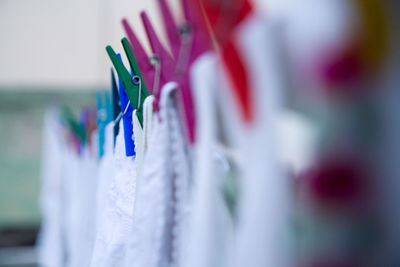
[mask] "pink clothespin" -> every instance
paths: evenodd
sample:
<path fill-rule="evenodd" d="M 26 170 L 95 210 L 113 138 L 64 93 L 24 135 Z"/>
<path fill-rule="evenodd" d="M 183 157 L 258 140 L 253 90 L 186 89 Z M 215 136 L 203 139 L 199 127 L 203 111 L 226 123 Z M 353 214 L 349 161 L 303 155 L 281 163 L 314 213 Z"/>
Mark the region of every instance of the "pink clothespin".
<path fill-rule="evenodd" d="M 208 51 L 212 48 L 209 33 L 205 19 L 202 13 L 202 8 L 199 0 L 181 0 L 185 18 L 186 22 L 190 28 L 189 30 L 192 37 L 192 41 L 191 56 L 189 62 L 189 66 L 200 56 L 204 53 Z"/>
<path fill-rule="evenodd" d="M 159 110 L 159 104 L 161 93 L 162 87 L 168 82 L 172 81 L 174 76 L 174 71 L 176 66 L 176 62 L 169 53 L 164 47 L 157 36 L 147 14 L 143 11 L 141 13 L 141 17 L 149 42 L 151 47 L 154 54 L 152 58 L 154 60 L 153 63 L 155 69 L 154 82 L 154 94 L 156 98 L 155 103 L 155 107 L 158 112 Z"/>
<path fill-rule="evenodd" d="M 149 61 L 149 57 L 141 44 L 133 30 L 130 26 L 128 21 L 124 18 L 122 22 L 124 28 L 133 50 L 134 56 L 138 63 L 139 67 L 148 89 L 151 94 L 154 86 L 154 80 L 155 70 Z"/>
<path fill-rule="evenodd" d="M 172 53 L 175 59 L 178 59 L 181 43 L 181 41 L 180 32 L 176 23 L 174 19 L 171 11 L 167 4 L 166 0 L 158 0 L 160 10 L 163 20 L 164 29 L 165 29 Z"/>
<path fill-rule="evenodd" d="M 188 134 L 191 145 L 196 141 L 196 123 L 195 104 L 193 98 L 193 94 L 191 90 L 191 82 L 190 71 L 193 64 L 200 56 L 212 48 L 206 24 L 204 20 L 198 0 L 182 0 L 183 9 L 186 23 L 181 30 L 181 46 L 179 51 L 179 55 L 177 59 L 177 77 L 181 90 L 181 95 L 183 102 L 187 125 Z M 187 51 L 190 51 L 189 55 L 186 58 Z"/>
<path fill-rule="evenodd" d="M 186 23 L 181 29 L 178 29 L 174 20 L 171 12 L 165 0 L 158 0 L 165 28 L 172 52 L 176 60 L 174 80 L 178 82 L 179 86 L 178 96 L 180 97 L 181 108 L 185 122 L 186 130 L 190 145 L 194 143 L 196 138 L 196 121 L 195 106 L 191 89 L 190 76 L 190 69 L 192 65 L 200 55 L 211 49 L 211 45 L 207 29 L 198 1 L 194 1 L 182 0 L 183 10 L 184 10 Z"/>

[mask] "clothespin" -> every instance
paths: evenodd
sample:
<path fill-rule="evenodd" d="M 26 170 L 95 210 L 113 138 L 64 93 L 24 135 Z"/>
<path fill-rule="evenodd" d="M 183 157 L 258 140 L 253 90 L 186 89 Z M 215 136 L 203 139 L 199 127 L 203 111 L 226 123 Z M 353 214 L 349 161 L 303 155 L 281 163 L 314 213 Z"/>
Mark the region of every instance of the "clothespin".
<path fill-rule="evenodd" d="M 119 124 L 117 120 L 118 117 L 121 112 L 121 105 L 120 98 L 118 90 L 118 87 L 116 82 L 114 73 L 112 69 L 111 70 L 111 79 L 112 99 L 112 109 L 113 113 L 112 120 L 117 123 L 114 123 L 114 145 L 115 145 L 117 134 L 118 136 L 119 130 Z"/>
<path fill-rule="evenodd" d="M 185 39 L 182 40 L 182 38 L 188 38 L 191 53 L 189 59 L 189 65 L 193 64 L 197 58 L 212 48 L 211 43 L 209 32 L 206 22 L 202 13 L 202 7 L 199 0 L 181 0 L 184 13 L 185 20 L 187 25 L 182 29 L 181 36 L 181 46 L 180 55 L 182 54 L 182 50 L 185 50 Z"/>
<path fill-rule="evenodd" d="M 186 133 L 191 144 L 195 143 L 196 123 L 195 108 L 190 83 L 190 67 L 197 58 L 211 48 L 209 37 L 207 33 L 207 28 L 202 16 L 197 0 L 189 2 L 184 0 L 182 1 L 186 22 L 181 29 L 177 28 L 171 12 L 165 0 L 158 1 L 171 49 L 176 61 L 174 79 L 179 84 L 178 97 L 180 98 L 182 111 L 184 115 Z"/>
<path fill-rule="evenodd" d="M 123 122 L 124 132 L 125 148 L 126 156 L 134 156 L 136 155 L 135 148 L 135 144 L 133 138 L 133 126 L 132 117 L 134 109 L 123 85 L 123 83 L 121 79 L 119 79 L 119 93 L 122 113 L 120 113 L 120 117 L 118 118 L 116 123 L 119 123 L 119 121 L 122 117 Z M 119 59 L 122 64 L 122 58 L 120 54 L 118 54 Z"/>
<path fill-rule="evenodd" d="M 211 49 L 211 44 L 208 33 L 208 30 L 202 15 L 200 6 L 198 0 L 193 1 L 189 0 L 182 0 L 182 4 L 185 18 L 186 21 L 184 27 L 182 27 L 180 32 L 181 38 L 181 44 L 177 61 L 176 72 L 177 80 L 179 81 L 181 96 L 185 110 L 187 126 L 190 143 L 193 144 L 196 139 L 195 132 L 196 134 L 196 122 L 195 105 L 193 99 L 193 95 L 191 91 L 190 71 L 191 67 L 198 57 Z"/>
<path fill-rule="evenodd" d="M 216 1 L 199 0 L 205 16 L 212 31 L 221 53 L 221 57 L 229 77 L 231 81 L 233 93 L 236 97 L 242 115 L 245 122 L 250 123 L 254 117 L 253 106 L 251 102 L 251 88 L 249 75 L 247 72 L 247 68 L 235 41 L 235 30 L 245 19 L 253 13 L 253 6 L 250 0 L 222 0 Z"/>
<path fill-rule="evenodd" d="M 145 50 L 139 41 L 135 33 L 126 18 L 122 19 L 122 24 L 131 46 L 136 60 L 145 82 L 150 93 L 154 93 L 152 91 L 153 87 L 155 71 L 154 67 L 151 64 L 149 58 Z"/>
<path fill-rule="evenodd" d="M 174 71 L 176 66 L 176 62 L 169 53 L 164 47 L 157 36 L 153 27 L 145 11 L 141 12 L 141 18 L 149 41 L 153 54 L 151 60 L 153 61 L 152 64 L 155 69 L 153 89 L 153 93 L 155 96 L 155 109 L 159 112 L 159 105 L 162 87 L 168 82 L 172 81 L 174 78 Z"/>
<path fill-rule="evenodd" d="M 253 5 L 251 0 L 220 0 L 216 1 L 202 0 L 196 0 L 200 4 L 203 11 L 203 15 L 210 26 L 209 28 L 212 32 L 216 41 L 222 46 L 231 38 L 233 33 L 238 25 L 245 20 L 248 16 L 252 14 L 254 10 Z"/>
<path fill-rule="evenodd" d="M 71 110 L 67 107 L 63 107 L 60 113 L 60 116 L 62 121 L 81 143 L 85 143 L 87 138 L 85 129 L 82 126 L 75 118 Z"/>
<path fill-rule="evenodd" d="M 84 107 L 81 111 L 80 123 L 84 128 L 85 129 L 87 138 L 86 139 L 88 144 L 90 145 L 92 141 L 92 135 L 93 131 L 95 131 L 97 127 L 97 113 L 92 109 L 88 107 Z"/>
<path fill-rule="evenodd" d="M 81 155 L 84 146 L 90 142 L 90 136 L 88 130 L 88 126 L 87 111 L 87 107 L 83 107 L 80 111 L 79 119 L 79 123 L 80 127 L 84 130 L 86 138 L 85 142 L 80 142 L 79 145 L 78 150 L 78 154 Z"/>
<path fill-rule="evenodd" d="M 167 37 L 169 42 L 172 53 L 176 60 L 179 56 L 180 47 L 181 39 L 180 33 L 171 11 L 168 5 L 165 0 L 158 0 L 158 2 L 161 14 L 163 19 L 163 23 L 166 34 L 167 32 Z"/>
<path fill-rule="evenodd" d="M 105 91 L 105 101 L 106 119 L 106 124 L 107 124 L 113 121 L 113 109 L 111 101 L 111 92 L 109 91 Z"/>
<path fill-rule="evenodd" d="M 97 103 L 97 125 L 98 131 L 99 151 L 99 159 L 100 157 L 101 159 L 104 154 L 105 133 L 105 129 L 107 122 L 107 111 L 104 106 L 103 103 L 102 94 L 99 92 L 96 93 Z"/>
<path fill-rule="evenodd" d="M 117 72 L 123 86 L 132 106 L 136 111 L 141 126 L 143 126 L 143 110 L 142 110 L 144 99 L 149 96 L 149 93 L 141 72 L 136 60 L 134 56 L 130 45 L 128 39 L 124 37 L 121 41 L 133 73 L 133 77 L 125 67 L 111 46 L 106 47 L 107 52 Z"/>

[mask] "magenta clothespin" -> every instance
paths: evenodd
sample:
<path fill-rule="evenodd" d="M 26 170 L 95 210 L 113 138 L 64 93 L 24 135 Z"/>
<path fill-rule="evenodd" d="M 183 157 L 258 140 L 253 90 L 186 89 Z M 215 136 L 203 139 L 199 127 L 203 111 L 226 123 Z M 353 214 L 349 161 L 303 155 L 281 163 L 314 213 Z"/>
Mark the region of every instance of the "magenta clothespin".
<path fill-rule="evenodd" d="M 156 60 L 154 67 L 155 67 L 155 76 L 157 76 L 158 74 L 159 82 L 156 86 L 159 87 L 154 90 L 157 92 L 153 92 L 156 98 L 155 103 L 155 107 L 158 112 L 159 110 L 159 104 L 161 93 L 162 87 L 168 82 L 172 81 L 174 78 L 176 63 L 175 61 L 169 53 L 161 43 L 145 11 L 141 12 L 141 17 L 148 39 Z"/>
<path fill-rule="evenodd" d="M 122 22 L 124 28 L 131 45 L 135 58 L 139 65 L 140 70 L 144 79 L 148 89 L 151 94 L 154 86 L 154 78 L 155 72 L 154 68 L 151 64 L 149 58 L 147 54 L 130 25 L 128 21 L 124 18 Z"/>
<path fill-rule="evenodd" d="M 185 19 L 189 27 L 190 34 L 192 34 L 191 41 L 189 65 L 190 65 L 202 54 L 212 48 L 207 26 L 202 13 L 201 12 L 201 8 L 198 0 L 181 0 Z M 187 49 L 184 47 L 182 48 L 182 38 L 181 33 L 182 29 L 179 29 L 174 19 L 171 11 L 166 1 L 167 0 L 158 0 L 160 10 L 163 20 L 164 29 L 165 29 L 171 49 L 173 55 L 176 60 L 180 57 L 181 49 Z"/>
<path fill-rule="evenodd" d="M 208 51 L 212 48 L 208 29 L 202 11 L 199 0 L 181 0 L 182 5 L 185 18 L 186 22 L 190 28 L 189 30 L 192 37 L 191 44 L 191 55 L 189 61 L 189 66 L 200 56 L 204 53 Z M 181 49 L 185 49 L 185 47 L 181 45 Z"/>
<path fill-rule="evenodd" d="M 181 40 L 179 54 L 177 60 L 177 78 L 181 90 L 180 91 L 185 114 L 185 118 L 187 127 L 187 134 L 189 138 L 190 144 L 194 144 L 196 140 L 196 112 L 195 105 L 191 88 L 191 84 L 190 69 L 194 62 L 202 55 L 212 48 L 206 24 L 203 16 L 201 13 L 201 8 L 198 0 L 181 0 L 187 26 L 181 29 L 180 36 Z M 183 55 L 187 54 L 187 50 L 191 52 L 186 59 Z M 181 65 L 180 67 L 181 62 L 187 62 Z"/>
<path fill-rule="evenodd" d="M 190 145 L 195 142 L 196 125 L 195 106 L 191 89 L 190 74 L 190 67 L 197 58 L 211 48 L 206 25 L 204 22 L 197 0 L 192 1 L 182 0 L 183 7 L 188 27 L 178 29 L 175 22 L 166 0 L 158 0 L 160 9 L 171 50 L 176 61 L 175 67 L 174 80 L 178 82 L 179 86 L 179 94 L 183 116 L 186 127 L 185 126 Z"/>
<path fill-rule="evenodd" d="M 163 20 L 164 29 L 165 29 L 172 53 L 175 59 L 177 59 L 179 55 L 180 47 L 180 33 L 177 25 L 174 19 L 171 11 L 166 1 L 167 0 L 158 0 L 160 10 Z"/>
<path fill-rule="evenodd" d="M 146 12 L 142 10 L 141 14 L 141 18 L 153 53 L 160 57 L 161 61 L 162 71 L 162 82 L 166 83 L 172 79 L 174 72 L 175 65 L 175 61 L 169 53 L 164 47 L 157 36 L 153 27 L 150 21 Z"/>

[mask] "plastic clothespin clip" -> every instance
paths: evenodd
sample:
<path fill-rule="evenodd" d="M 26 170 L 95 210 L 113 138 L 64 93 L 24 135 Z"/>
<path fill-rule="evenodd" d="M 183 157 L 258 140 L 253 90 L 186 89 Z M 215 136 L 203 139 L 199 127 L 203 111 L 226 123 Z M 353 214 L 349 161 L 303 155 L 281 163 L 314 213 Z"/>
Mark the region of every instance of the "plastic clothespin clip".
<path fill-rule="evenodd" d="M 176 60 L 174 70 L 173 80 L 178 82 L 179 86 L 178 95 L 181 103 L 180 107 L 183 115 L 184 123 L 186 127 L 184 127 L 189 143 L 191 144 L 195 143 L 196 123 L 195 111 L 193 98 L 190 86 L 189 71 L 190 58 L 192 60 L 193 32 L 188 30 L 184 38 L 177 26 L 169 7 L 165 0 L 159 0 L 158 2 L 166 32 L 173 56 Z M 189 27 L 185 28 L 189 30 Z"/>
<path fill-rule="evenodd" d="M 219 2 L 199 0 L 196 1 L 201 1 L 205 16 L 209 23 L 210 29 L 213 33 L 216 43 L 219 47 L 222 61 L 228 75 L 231 81 L 232 86 L 231 88 L 237 100 L 240 111 L 245 122 L 250 123 L 254 117 L 254 113 L 252 101 L 250 80 L 249 73 L 236 42 L 236 28 L 253 13 L 254 9 L 250 0 L 223 0 Z"/>
<path fill-rule="evenodd" d="M 81 155 L 83 148 L 86 144 L 90 142 L 90 136 L 88 133 L 88 128 L 87 111 L 87 107 L 83 107 L 80 111 L 79 119 L 79 123 L 82 128 L 83 128 L 86 135 L 86 142 L 79 143 L 78 154 Z"/>
<path fill-rule="evenodd" d="M 111 79 L 112 99 L 112 109 L 113 113 L 112 120 L 115 122 L 121 112 L 121 105 L 120 98 L 118 90 L 118 87 L 116 82 L 114 72 L 112 68 L 111 71 Z M 114 124 L 114 145 L 115 147 L 116 138 L 119 132 L 119 124 L 118 122 Z"/>
<path fill-rule="evenodd" d="M 155 95 L 155 109 L 159 112 L 159 105 L 162 87 L 168 82 L 172 81 L 174 78 L 174 71 L 176 66 L 176 62 L 169 53 L 164 47 L 161 43 L 145 11 L 141 12 L 141 18 L 149 41 L 153 54 L 153 61 L 152 65 L 154 66 L 155 70 L 153 89 L 153 95 Z"/>
<path fill-rule="evenodd" d="M 107 122 L 107 112 L 104 105 L 103 104 L 102 94 L 99 92 L 96 93 L 97 103 L 97 125 L 98 131 L 99 151 L 99 159 L 100 157 L 101 159 L 104 154 L 105 133 L 105 129 Z"/>
<path fill-rule="evenodd" d="M 85 143 L 86 141 L 86 132 L 85 130 L 82 126 L 75 118 L 71 110 L 67 107 L 63 107 L 61 111 L 60 116 L 63 122 L 65 123 L 67 127 L 75 136 L 81 143 Z"/>
<path fill-rule="evenodd" d="M 174 19 L 171 11 L 166 1 L 167 0 L 158 0 L 158 2 L 160 10 L 163 20 L 164 29 L 167 35 L 171 50 L 174 57 L 176 60 L 179 56 L 181 39 L 179 30 L 176 23 Z"/>
<path fill-rule="evenodd" d="M 212 48 L 211 44 L 211 40 L 208 29 L 206 21 L 202 13 L 202 7 L 199 0 L 181 0 L 182 5 L 186 22 L 186 24 L 181 30 L 181 50 L 185 50 L 185 46 L 183 38 L 190 39 L 186 42 L 189 42 L 190 50 L 189 65 L 193 64 L 197 58 Z M 182 51 L 178 52 L 182 55 Z"/>
<path fill-rule="evenodd" d="M 153 93 L 152 90 L 154 86 L 154 82 L 155 68 L 151 63 L 149 57 L 144 49 L 126 18 L 122 19 L 122 24 L 127 36 L 139 68 L 143 77 L 144 81 L 147 86 L 149 93 Z"/>
<path fill-rule="evenodd" d="M 84 128 L 86 132 L 87 139 L 87 143 L 90 145 L 92 141 L 91 138 L 92 137 L 91 135 L 93 132 L 97 127 L 97 118 L 96 113 L 93 109 L 86 107 L 84 107 L 81 112 L 81 124 Z"/>
<path fill-rule="evenodd" d="M 245 20 L 250 15 L 254 13 L 254 7 L 251 0 L 223 0 L 217 1 L 197 0 L 200 4 L 203 11 L 203 16 L 209 26 L 210 31 L 214 34 L 215 40 L 218 44 L 223 46 L 232 36 L 237 26 Z"/>
<path fill-rule="evenodd" d="M 105 94 L 105 101 L 106 119 L 106 124 L 107 124 L 113 121 L 113 109 L 111 99 L 111 92 L 109 91 L 105 91 L 104 96 Z"/>
<path fill-rule="evenodd" d="M 127 95 L 130 100 L 131 104 L 136 111 L 137 116 L 142 127 L 143 125 L 143 113 L 142 106 L 143 108 L 144 99 L 148 97 L 149 93 L 146 84 L 143 79 L 142 75 L 136 60 L 133 54 L 131 47 L 127 38 L 123 38 L 121 41 L 123 46 L 131 68 L 133 72 L 133 78 L 110 45 L 106 47 L 107 52 L 116 70 L 124 88 Z"/>
<path fill-rule="evenodd" d="M 79 154 L 81 143 L 84 143 L 86 140 L 86 133 L 79 123 L 75 118 L 71 110 L 67 107 L 63 107 L 61 111 L 60 116 L 62 122 L 68 130 L 67 134 L 67 138 L 68 142 L 75 150 L 77 154 Z"/>
<path fill-rule="evenodd" d="M 175 74 L 174 80 L 178 81 L 179 87 L 179 96 L 181 100 L 181 108 L 185 109 L 182 112 L 184 115 L 186 133 L 190 144 L 194 144 L 196 137 L 196 117 L 193 96 L 191 89 L 190 74 L 191 65 L 195 62 L 197 58 L 207 51 L 211 49 L 211 43 L 206 24 L 201 13 L 201 9 L 198 0 L 192 1 L 182 0 L 182 4 L 186 22 L 180 29 L 177 28 L 171 12 L 165 0 L 158 1 L 170 45 L 176 61 Z"/>
<path fill-rule="evenodd" d="M 119 79 L 119 92 L 121 107 L 121 112 L 116 120 L 116 124 L 118 124 L 121 118 L 123 121 L 124 132 L 125 148 L 126 156 L 136 156 L 135 148 L 135 144 L 133 138 L 133 124 L 132 117 L 134 109 L 131 103 L 132 103 L 128 96 L 121 79 Z M 120 54 L 117 54 L 118 58 L 122 64 L 122 58 Z"/>

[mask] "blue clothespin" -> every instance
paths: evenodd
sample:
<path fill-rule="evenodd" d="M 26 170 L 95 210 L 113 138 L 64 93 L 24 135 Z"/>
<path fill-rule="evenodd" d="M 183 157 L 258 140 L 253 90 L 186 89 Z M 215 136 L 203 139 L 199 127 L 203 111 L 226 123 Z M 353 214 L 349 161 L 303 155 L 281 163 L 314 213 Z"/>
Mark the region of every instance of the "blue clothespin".
<path fill-rule="evenodd" d="M 101 159 L 104 154 L 105 133 L 105 129 L 107 122 L 107 112 L 103 104 L 102 94 L 99 92 L 96 93 L 97 99 L 97 125 L 98 131 L 99 151 L 99 159 L 100 157 Z"/>
<path fill-rule="evenodd" d="M 88 134 L 88 114 L 87 109 L 88 108 L 84 107 L 80 110 L 79 123 L 81 128 L 84 129 L 85 132 L 87 137 L 85 141 L 86 142 L 80 142 L 79 145 L 78 150 L 78 154 L 81 155 L 83 148 L 88 142 L 89 138 L 90 138 Z"/>
<path fill-rule="evenodd" d="M 112 98 L 112 114 L 113 112 L 112 119 L 115 122 L 116 122 L 118 117 L 121 112 L 121 105 L 120 98 L 118 90 L 118 88 L 113 70 L 111 67 L 111 78 Z M 115 147 L 116 137 L 119 132 L 119 124 L 118 122 L 116 123 L 114 123 L 114 145 Z"/>
<path fill-rule="evenodd" d="M 131 104 L 122 82 L 120 78 L 119 80 L 119 90 L 121 106 L 121 110 L 123 115 L 122 120 L 123 118 L 124 133 L 126 156 L 136 156 L 135 147 L 135 145 L 133 139 L 133 133 L 132 114 L 133 110 L 134 110 Z M 120 54 L 118 54 L 118 56 L 122 63 L 122 58 Z"/>

